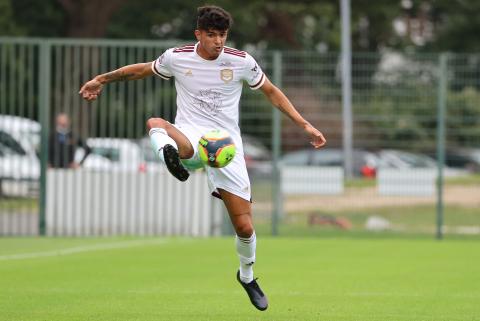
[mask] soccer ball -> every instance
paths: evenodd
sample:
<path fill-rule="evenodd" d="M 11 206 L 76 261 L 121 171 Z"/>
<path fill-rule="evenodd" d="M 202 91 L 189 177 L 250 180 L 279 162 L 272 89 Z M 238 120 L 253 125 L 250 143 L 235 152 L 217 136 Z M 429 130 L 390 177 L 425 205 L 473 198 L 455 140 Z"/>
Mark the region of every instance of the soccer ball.
<path fill-rule="evenodd" d="M 236 147 L 233 140 L 227 132 L 223 130 L 211 130 L 202 136 L 199 141 L 198 148 L 198 153 L 201 161 L 206 165 L 216 168 L 221 168 L 227 166 L 233 159 L 235 155 L 236 151 Z"/>

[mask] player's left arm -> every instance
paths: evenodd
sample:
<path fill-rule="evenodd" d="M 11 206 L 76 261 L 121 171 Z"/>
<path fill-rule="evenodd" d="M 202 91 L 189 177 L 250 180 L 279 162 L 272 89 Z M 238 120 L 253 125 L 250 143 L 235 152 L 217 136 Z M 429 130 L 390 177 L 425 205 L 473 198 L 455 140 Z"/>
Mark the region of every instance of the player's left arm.
<path fill-rule="evenodd" d="M 144 63 L 140 63 L 128 65 L 124 66 L 120 68 L 97 76 L 92 79 L 84 84 L 78 93 L 85 99 L 89 101 L 97 99 L 100 94 L 102 90 L 104 85 L 112 82 L 142 79 L 153 75 L 153 71 L 151 69 L 152 62 L 148 62 Z"/>
<path fill-rule="evenodd" d="M 260 89 L 274 106 L 291 119 L 309 135 L 311 139 L 310 143 L 316 148 L 320 148 L 326 144 L 326 140 L 321 132 L 310 124 L 307 120 L 305 120 L 282 91 L 270 82 L 266 75 L 264 84 L 260 88 Z"/>

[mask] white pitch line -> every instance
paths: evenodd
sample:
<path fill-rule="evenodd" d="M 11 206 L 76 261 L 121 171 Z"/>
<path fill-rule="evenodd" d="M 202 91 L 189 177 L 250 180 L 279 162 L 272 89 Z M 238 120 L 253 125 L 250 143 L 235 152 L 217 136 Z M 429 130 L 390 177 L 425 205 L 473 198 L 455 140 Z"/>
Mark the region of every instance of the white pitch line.
<path fill-rule="evenodd" d="M 79 253 L 90 252 L 114 249 L 121 249 L 141 246 L 150 245 L 163 244 L 167 242 L 167 240 L 161 239 L 154 240 L 142 240 L 126 241 L 111 243 L 101 244 L 97 244 L 84 246 L 80 246 L 69 248 L 50 251 L 40 252 L 35 252 L 18 254 L 4 255 L 0 256 L 0 261 L 20 260 L 25 259 L 30 259 L 48 257 L 52 257 L 76 254 Z"/>

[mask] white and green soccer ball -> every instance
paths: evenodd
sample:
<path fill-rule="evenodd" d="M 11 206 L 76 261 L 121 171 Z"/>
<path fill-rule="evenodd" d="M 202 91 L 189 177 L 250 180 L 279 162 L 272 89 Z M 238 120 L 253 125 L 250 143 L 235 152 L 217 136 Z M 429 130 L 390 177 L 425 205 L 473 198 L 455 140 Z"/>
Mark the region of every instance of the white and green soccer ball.
<path fill-rule="evenodd" d="M 226 166 L 234 159 L 236 152 L 236 147 L 229 133 L 224 130 L 220 130 L 212 130 L 206 133 L 200 138 L 198 146 L 198 154 L 201 161 L 204 165 L 216 168 L 221 168 Z"/>

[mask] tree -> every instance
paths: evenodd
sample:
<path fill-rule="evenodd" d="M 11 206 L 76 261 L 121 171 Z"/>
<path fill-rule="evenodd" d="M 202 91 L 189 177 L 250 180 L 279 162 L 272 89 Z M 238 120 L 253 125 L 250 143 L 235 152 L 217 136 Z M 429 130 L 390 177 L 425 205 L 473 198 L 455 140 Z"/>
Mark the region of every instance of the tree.
<path fill-rule="evenodd" d="M 64 29 L 65 15 L 60 6 L 55 0 L 44 0 L 40 1 L 24 0 L 5 0 L 10 3 L 10 5 L 12 12 L 12 18 L 19 31 L 16 33 L 11 33 L 6 35 L 16 35 L 42 37 L 58 37 L 64 35 Z"/>
<path fill-rule="evenodd" d="M 96 0 L 58 0 L 67 14 L 68 21 L 69 21 L 66 35 L 70 37 L 94 37 L 92 38 L 104 37 L 107 28 L 113 13 L 119 9 L 128 0 L 110 0 L 106 1 Z"/>
<path fill-rule="evenodd" d="M 5 35 L 21 35 L 22 33 L 21 29 L 16 25 L 14 18 L 11 3 L 9 0 L 0 0 L 0 34 Z"/>
<path fill-rule="evenodd" d="M 480 33 L 480 21 L 478 18 L 480 14 L 480 2 L 476 0 L 430 0 L 431 9 L 430 13 L 431 19 L 435 27 L 435 35 L 433 40 L 426 46 L 426 50 L 461 52 L 476 52 L 480 51 L 480 42 L 477 40 Z"/>

